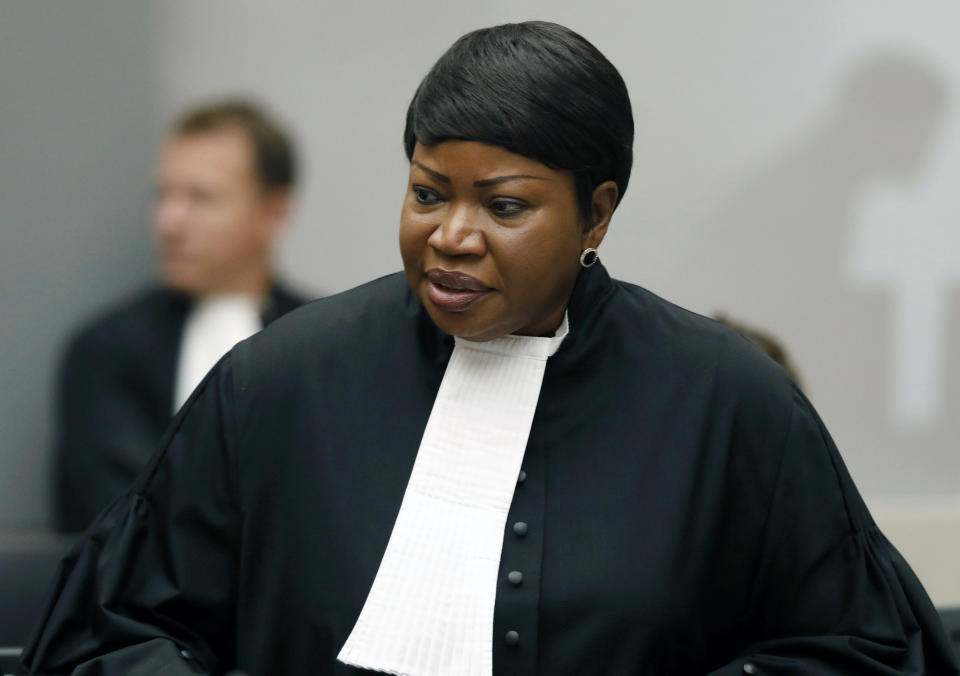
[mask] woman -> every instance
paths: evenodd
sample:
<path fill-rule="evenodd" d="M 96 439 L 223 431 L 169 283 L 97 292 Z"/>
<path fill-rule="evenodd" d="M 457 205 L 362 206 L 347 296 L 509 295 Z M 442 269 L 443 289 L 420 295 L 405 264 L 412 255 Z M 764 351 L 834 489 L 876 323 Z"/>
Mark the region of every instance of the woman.
<path fill-rule="evenodd" d="M 633 129 L 629 100 L 618 72 L 592 45 L 562 26 L 535 22 L 476 31 L 461 38 L 428 73 L 409 107 L 405 136 L 411 175 L 401 217 L 400 243 L 406 276 L 392 275 L 290 314 L 225 356 L 182 410 L 146 474 L 94 524 L 64 564 L 46 612 L 24 655 L 34 671 L 110 674 L 149 673 L 353 674 L 368 669 L 397 674 L 955 673 L 935 611 L 914 576 L 872 522 L 815 412 L 782 371 L 727 328 L 668 304 L 638 287 L 611 280 L 595 256 L 630 175 Z"/>

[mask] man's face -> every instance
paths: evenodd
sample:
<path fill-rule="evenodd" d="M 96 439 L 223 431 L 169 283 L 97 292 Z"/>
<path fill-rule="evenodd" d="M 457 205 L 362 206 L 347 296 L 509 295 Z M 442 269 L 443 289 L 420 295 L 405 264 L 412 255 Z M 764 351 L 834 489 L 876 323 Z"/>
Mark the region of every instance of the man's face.
<path fill-rule="evenodd" d="M 173 136 L 166 144 L 159 158 L 156 173 L 157 198 L 154 216 L 154 231 L 158 244 L 163 280 L 167 286 L 191 294 L 248 291 L 251 279 L 262 276 L 269 256 L 270 243 L 277 226 L 276 210 L 258 181 L 253 167 L 253 151 L 250 139 L 240 129 L 224 128 L 194 134 Z"/>

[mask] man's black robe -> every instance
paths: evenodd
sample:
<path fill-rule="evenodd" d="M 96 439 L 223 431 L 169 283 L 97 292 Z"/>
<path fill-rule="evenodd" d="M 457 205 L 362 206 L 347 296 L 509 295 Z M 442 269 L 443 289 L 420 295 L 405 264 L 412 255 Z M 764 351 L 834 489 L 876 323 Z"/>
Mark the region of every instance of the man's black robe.
<path fill-rule="evenodd" d="M 74 336 L 65 352 L 57 387 L 57 426 L 54 450 L 54 498 L 57 529 L 66 532 L 82 531 L 114 498 L 127 489 L 148 462 L 173 417 L 174 385 L 183 329 L 192 303 L 186 295 L 158 287 L 138 295 L 89 323 Z M 306 301 L 280 285 L 273 286 L 261 316 L 264 326 Z"/>
<path fill-rule="evenodd" d="M 492 640 L 495 674 L 591 675 L 662 674 L 949 674 L 958 671 L 936 612 L 910 569 L 873 523 L 819 418 L 781 369 L 732 331 L 672 305 L 637 287 L 613 281 L 599 264 L 581 274 L 569 307 L 570 333 L 548 366 L 504 537 Z M 362 608 L 384 551 L 452 345 L 409 291 L 402 275 L 394 275 L 294 311 L 231 351 L 198 387 L 133 489 L 105 512 L 66 559 L 38 627 L 25 651 L 25 663 L 38 672 L 112 674 L 182 674 L 242 669 L 251 674 L 360 674 L 335 660 Z M 524 575 L 518 586 L 506 579 L 514 569 Z M 504 641 L 508 630 L 520 635 L 516 646 Z"/>

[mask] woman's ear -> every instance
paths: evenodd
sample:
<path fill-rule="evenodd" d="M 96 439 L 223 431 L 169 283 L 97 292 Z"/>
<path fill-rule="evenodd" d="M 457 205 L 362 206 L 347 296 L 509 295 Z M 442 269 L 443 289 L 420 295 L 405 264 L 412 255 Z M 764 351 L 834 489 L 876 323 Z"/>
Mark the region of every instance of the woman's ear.
<path fill-rule="evenodd" d="M 617 205 L 619 191 L 617 185 L 614 181 L 608 180 L 597 186 L 593 191 L 592 204 L 592 224 L 583 234 L 583 248 L 598 248 L 605 236 L 613 213 Z"/>

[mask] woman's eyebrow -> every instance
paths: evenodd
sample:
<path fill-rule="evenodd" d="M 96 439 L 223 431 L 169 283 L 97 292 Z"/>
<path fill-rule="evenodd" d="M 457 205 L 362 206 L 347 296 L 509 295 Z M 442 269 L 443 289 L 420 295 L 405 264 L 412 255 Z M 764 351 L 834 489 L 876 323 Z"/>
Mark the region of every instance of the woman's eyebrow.
<path fill-rule="evenodd" d="M 444 183 L 451 183 L 451 178 L 425 166 L 416 160 L 412 160 L 410 165 L 416 166 L 435 179 Z"/>
<path fill-rule="evenodd" d="M 486 187 L 501 184 L 509 181 L 530 179 L 539 180 L 550 180 L 546 177 L 529 175 L 507 175 L 478 180 L 473 183 L 473 187 Z M 419 168 L 436 180 L 445 183 L 452 183 L 451 178 L 441 173 L 427 167 L 418 161 L 414 160 L 410 164 Z"/>
<path fill-rule="evenodd" d="M 473 183 L 473 187 L 483 187 L 501 184 L 509 181 L 530 179 L 539 180 L 551 180 L 545 177 L 529 175 L 508 175 L 506 176 L 502 176 L 479 180 Z"/>

